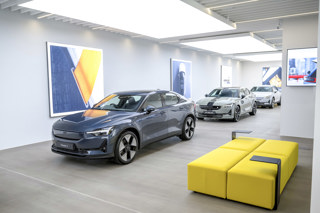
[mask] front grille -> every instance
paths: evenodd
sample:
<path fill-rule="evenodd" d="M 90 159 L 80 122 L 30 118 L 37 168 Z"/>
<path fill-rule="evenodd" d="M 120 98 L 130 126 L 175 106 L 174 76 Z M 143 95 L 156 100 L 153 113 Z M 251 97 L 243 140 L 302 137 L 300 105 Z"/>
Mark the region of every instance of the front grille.
<path fill-rule="evenodd" d="M 56 137 L 64 139 L 73 140 L 78 140 L 82 138 L 82 137 L 81 133 L 73 132 L 58 130 L 53 130 L 53 135 Z"/>
<path fill-rule="evenodd" d="M 204 105 L 200 105 L 200 108 L 206 110 L 218 110 L 222 107 L 220 106 L 214 106 L 210 105 L 212 106 Z"/>

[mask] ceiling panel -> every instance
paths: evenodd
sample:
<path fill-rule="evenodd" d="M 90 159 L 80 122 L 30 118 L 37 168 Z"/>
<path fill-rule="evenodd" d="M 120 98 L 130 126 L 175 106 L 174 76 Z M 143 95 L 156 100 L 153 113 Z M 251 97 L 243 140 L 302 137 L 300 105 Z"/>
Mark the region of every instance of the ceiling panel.
<path fill-rule="evenodd" d="M 270 43 L 275 45 L 280 51 L 282 47 L 282 25 L 283 19 L 291 18 L 296 16 L 318 14 L 319 2 L 318 0 L 181 0 L 187 3 L 193 1 L 211 10 L 215 13 L 237 24 L 237 29 L 233 30 L 217 32 L 211 32 L 203 34 L 185 36 L 159 40 L 148 37 L 141 36 L 133 33 L 122 30 L 109 28 L 109 27 L 94 24 L 87 22 L 56 15 L 47 16 L 45 19 L 79 25 L 94 30 L 102 30 L 132 37 L 139 37 L 150 40 L 158 41 L 161 43 L 170 43 L 175 45 L 179 45 L 181 41 L 200 38 L 213 38 L 216 36 L 230 35 L 234 34 L 251 32 Z M 45 15 L 47 14 L 39 11 L 29 9 L 18 6 L 20 4 L 31 0 L 0 0 L 0 9 L 19 13 L 25 13 L 33 16 L 36 18 Z"/>

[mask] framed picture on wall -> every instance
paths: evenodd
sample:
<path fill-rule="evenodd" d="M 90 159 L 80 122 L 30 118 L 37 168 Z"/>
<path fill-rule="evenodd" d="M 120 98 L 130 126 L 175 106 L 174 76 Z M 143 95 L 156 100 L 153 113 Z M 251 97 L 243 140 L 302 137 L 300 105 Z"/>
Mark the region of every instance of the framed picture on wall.
<path fill-rule="evenodd" d="M 186 97 L 187 98 L 191 98 L 191 91 L 192 87 L 191 82 L 192 62 L 190 61 L 181 60 L 177 59 L 171 59 L 171 90 L 176 92 Z"/>
<path fill-rule="evenodd" d="M 315 86 L 316 84 L 317 62 L 317 48 L 305 48 L 301 49 L 289 49 L 287 52 L 287 86 Z"/>
<path fill-rule="evenodd" d="M 279 65 L 279 67 L 263 67 L 262 70 L 262 85 L 270 85 L 278 87 L 276 88 L 281 88 L 282 84 L 282 69 Z"/>
<path fill-rule="evenodd" d="M 85 110 L 92 107 L 97 102 L 101 100 L 104 96 L 103 73 L 103 57 L 101 49 L 97 49 L 85 47 L 62 44 L 47 42 L 48 71 L 49 81 L 50 113 L 50 117 L 62 116 Z"/>
<path fill-rule="evenodd" d="M 222 64 L 221 69 L 221 87 L 231 87 L 232 85 L 232 67 L 230 66 L 223 66 Z"/>

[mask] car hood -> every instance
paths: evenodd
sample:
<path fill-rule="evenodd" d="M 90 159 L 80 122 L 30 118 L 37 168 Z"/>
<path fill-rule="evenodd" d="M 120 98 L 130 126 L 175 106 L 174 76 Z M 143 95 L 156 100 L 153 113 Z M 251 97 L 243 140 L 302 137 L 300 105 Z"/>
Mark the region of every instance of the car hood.
<path fill-rule="evenodd" d="M 56 129 L 60 130 L 80 132 L 89 131 L 99 128 L 110 126 L 111 126 L 115 123 L 127 118 L 133 115 L 135 112 L 113 111 L 90 109 L 83 112 L 78 113 L 67 116 L 62 118 L 56 122 L 54 123 L 53 128 Z"/>
<path fill-rule="evenodd" d="M 197 100 L 197 104 L 202 105 L 206 105 L 210 102 L 213 102 L 213 105 L 223 105 L 235 103 L 238 100 L 240 100 L 240 98 L 232 97 L 208 97 L 201 99 L 198 101 Z"/>
<path fill-rule="evenodd" d="M 253 92 L 256 96 L 257 97 L 263 97 L 261 98 L 272 95 L 272 92 Z"/>

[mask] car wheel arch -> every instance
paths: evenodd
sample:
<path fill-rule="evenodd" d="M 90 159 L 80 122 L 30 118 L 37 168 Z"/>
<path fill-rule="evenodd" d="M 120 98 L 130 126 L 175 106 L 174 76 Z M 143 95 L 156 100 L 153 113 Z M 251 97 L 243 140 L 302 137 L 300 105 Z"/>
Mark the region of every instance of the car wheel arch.
<path fill-rule="evenodd" d="M 238 103 L 236 104 L 235 105 L 234 111 L 238 106 L 240 110 L 240 115 L 241 113 L 241 105 Z"/>
<path fill-rule="evenodd" d="M 140 149 L 141 143 L 141 137 L 138 130 L 132 127 L 128 127 L 130 128 L 126 128 L 124 129 L 120 131 L 122 132 L 120 132 L 118 137 L 120 137 L 124 132 L 129 131 L 133 132 L 136 136 L 138 140 L 138 150 Z"/>
<path fill-rule="evenodd" d="M 195 122 L 196 118 L 193 114 L 189 113 L 191 114 L 187 114 L 185 118 L 186 119 L 188 117 L 192 117 Z"/>

